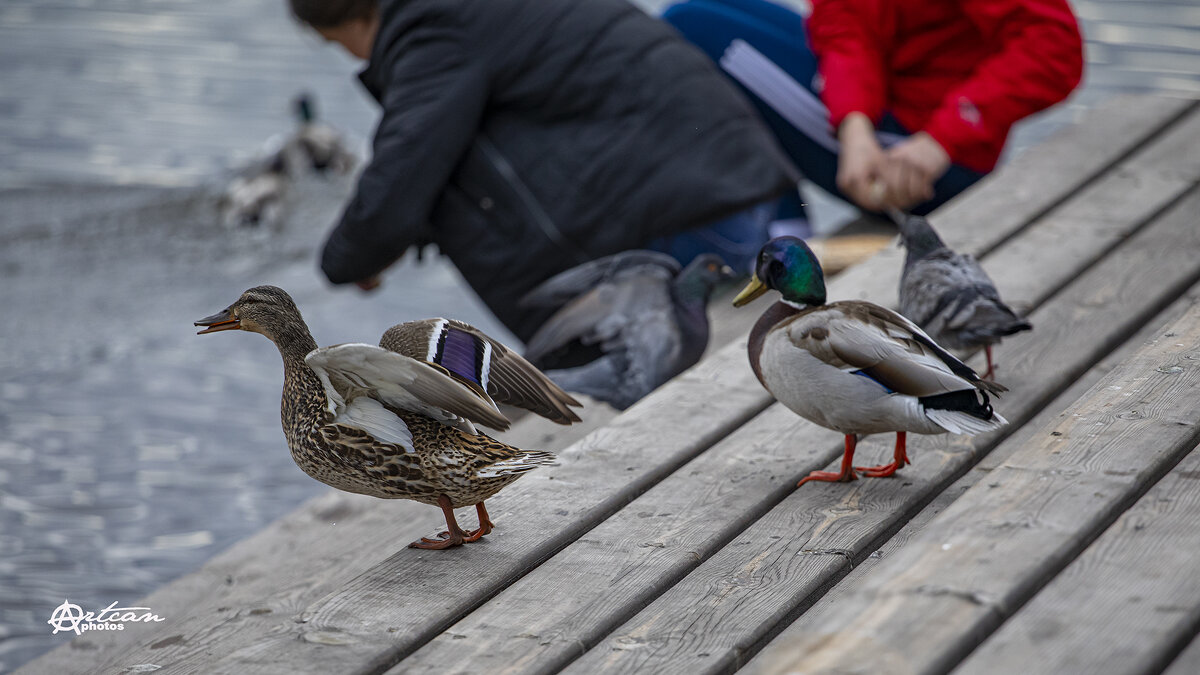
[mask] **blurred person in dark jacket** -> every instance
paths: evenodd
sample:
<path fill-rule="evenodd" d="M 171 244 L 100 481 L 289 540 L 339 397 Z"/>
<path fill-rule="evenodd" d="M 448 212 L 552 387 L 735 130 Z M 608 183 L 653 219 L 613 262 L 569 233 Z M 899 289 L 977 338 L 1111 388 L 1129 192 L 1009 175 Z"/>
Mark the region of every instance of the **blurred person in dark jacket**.
<path fill-rule="evenodd" d="M 1067 0 L 812 0 L 808 18 L 768 0 L 688 0 L 667 9 L 662 16 L 740 82 L 803 174 L 822 188 L 872 211 L 893 207 L 924 215 L 994 169 L 1013 123 L 1066 98 L 1082 79 L 1083 59 L 1082 36 Z"/>
<path fill-rule="evenodd" d="M 744 269 L 764 240 L 776 198 L 795 189 L 798 175 L 747 101 L 701 52 L 664 24 L 622 0 L 289 0 L 294 16 L 368 64 L 358 77 L 384 110 L 373 141 L 373 157 L 361 175 L 356 192 L 324 246 L 320 267 L 332 282 L 374 287 L 380 273 L 411 247 L 434 242 L 491 309 L 519 337 L 526 340 L 545 318 L 545 310 L 518 308 L 517 299 L 548 277 L 584 261 L 649 244 L 684 259 L 711 250 Z"/>

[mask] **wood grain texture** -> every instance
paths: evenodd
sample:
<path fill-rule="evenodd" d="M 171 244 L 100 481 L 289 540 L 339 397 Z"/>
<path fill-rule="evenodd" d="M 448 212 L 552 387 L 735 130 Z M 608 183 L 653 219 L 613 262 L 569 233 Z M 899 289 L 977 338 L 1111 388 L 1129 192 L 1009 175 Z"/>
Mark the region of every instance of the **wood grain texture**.
<path fill-rule="evenodd" d="M 744 662 L 746 653 L 801 612 L 856 561 L 862 559 L 987 450 L 992 440 L 955 437 L 914 437 L 909 447 L 915 466 L 904 471 L 902 479 L 816 486 L 796 491 L 727 546 L 655 600 L 568 668 L 568 672 L 723 672 Z M 1200 196 L 1192 196 L 1167 217 L 1136 234 L 1116 255 L 1107 257 L 1033 315 L 1037 330 L 1017 337 L 1004 373 L 1011 391 L 997 406 L 1016 425 L 1034 415 L 1044 404 L 1200 278 L 1192 250 L 1200 244 L 1200 233 L 1190 226 L 1190 214 L 1200 207 Z M 863 463 L 885 455 L 891 439 L 869 438 L 859 444 Z M 804 527 L 805 514 L 823 514 L 819 527 Z"/>
<path fill-rule="evenodd" d="M 488 502 L 497 530 L 479 543 L 440 553 L 395 547 L 393 554 L 358 576 L 333 586 L 298 612 L 272 615 L 268 624 L 250 633 L 233 626 L 207 625 L 183 635 L 186 642 L 153 650 L 145 642 L 108 665 L 115 669 L 137 663 L 169 663 L 182 670 L 237 673 L 297 671 L 335 672 L 347 669 L 380 669 L 440 633 L 446 626 L 606 518 L 683 463 L 765 408 L 770 401 L 745 362 L 743 345 L 733 345 L 656 392 L 612 422 L 559 454 L 561 465 L 531 474 Z"/>
<path fill-rule="evenodd" d="M 489 602 L 397 666 L 396 672 L 469 672 L 483 665 L 488 672 L 549 672 L 564 665 L 696 565 L 790 492 L 790 487 L 781 493 L 777 476 L 804 475 L 818 458 L 833 459 L 840 455 L 838 442 L 822 442 L 825 432 L 774 409 L 748 424 L 688 466 L 687 472 L 672 476 Z M 994 270 L 997 280 L 1025 283 L 1031 304 L 1043 300 L 1140 226 L 1147 217 L 1189 187 L 1182 180 L 1155 182 L 1172 186 L 1149 201 L 1130 200 L 1124 223 L 1114 216 L 1105 235 L 1081 236 L 1082 218 L 1045 218 L 1009 243 L 1020 252 L 1013 256 L 1005 245 L 993 253 L 1004 261 Z M 1062 334 L 1050 330 L 1039 340 L 1055 348 L 1041 354 L 1046 360 L 1037 365 L 1026 363 L 1032 377 L 1008 398 L 1028 397 L 1015 407 L 1006 400 L 1001 406 L 1005 416 L 1023 415 L 1026 419 L 1073 375 L 1047 365 L 1071 365 L 1084 371 L 1112 346 L 1104 341 L 1091 350 L 1070 347 L 1071 355 L 1062 350 Z M 1142 324 L 1122 324 L 1088 335 L 1093 339 L 1117 340 L 1110 332 L 1114 327 L 1126 336 Z M 1156 252 L 1174 247 L 1181 241 L 1160 228 L 1165 239 L 1152 246 Z M 1134 189 L 1142 172 L 1131 169 L 1120 172 Z M 1147 296 L 1162 292 L 1155 279 L 1143 279 Z M 1086 215 L 1096 209 L 1092 199 L 1081 199 L 1076 207 Z M 756 466 L 743 467 L 747 446 L 757 455 Z M 537 636 L 536 645 L 510 639 L 515 634 Z M 1041 244 L 1030 248 L 1015 244 L 1028 236 Z M 646 545 L 647 540 L 676 548 L 672 552 Z M 647 515 L 669 513 L 666 524 Z M 1020 342 L 1013 349 L 1028 352 L 1030 342 Z M 1161 142 L 1179 143 L 1173 133 L 1162 137 Z M 1042 315 L 1052 317 L 1062 308 L 1053 308 Z M 663 663 L 638 665 L 659 670 Z M 563 594 L 562 584 L 570 584 L 572 592 Z M 980 454 L 992 446 L 976 446 Z M 1079 355 L 1092 361 L 1076 362 Z M 692 554 L 680 558 L 679 550 Z M 788 452 L 788 445 L 802 450 Z"/>
<path fill-rule="evenodd" d="M 989 480 L 992 471 L 1016 451 L 1043 433 L 1042 429 L 1056 421 L 1062 411 L 1088 392 L 1098 381 L 1147 342 L 1159 336 L 1164 326 L 1174 323 L 1200 300 L 1199 283 L 1155 317 L 1123 344 L 1090 369 L 1003 443 L 985 457 L 966 474 L 940 493 L 909 522 L 881 546 L 856 564 L 852 570 L 797 619 L 785 628 L 773 641 L 786 644 L 802 635 L 820 630 L 827 614 L 871 576 L 882 561 L 891 557 L 930 522 L 975 484 Z M 745 667 L 747 673 L 760 672 L 764 661 L 771 659 L 772 647 L 756 655 Z"/>
<path fill-rule="evenodd" d="M 780 405 L 774 405 L 621 510 L 401 662 L 389 673 L 512 673 L 555 672 L 656 596 L 737 535 L 739 531 L 793 490 L 799 472 L 818 469 L 840 453 L 841 435 L 810 424 Z M 796 527 L 813 527 L 812 514 L 805 514 L 809 521 Z"/>
<path fill-rule="evenodd" d="M 407 550 L 385 558 L 414 536 L 435 531 L 439 515 L 419 505 L 364 501 L 362 519 L 339 515 L 335 537 L 314 514 L 342 511 L 346 496 L 324 496 L 218 558 L 213 563 L 150 596 L 150 606 L 172 608 L 172 621 L 160 631 L 88 636 L 97 642 L 78 648 L 67 646 L 45 657 L 50 672 L 88 672 L 145 663 L 167 664 L 179 672 L 274 672 L 367 662 L 379 667 L 436 634 L 439 623 L 446 624 L 562 544 L 594 522 L 670 471 L 681 457 L 676 441 L 654 432 L 654 449 L 646 452 L 646 432 L 637 425 L 684 430 L 697 436 L 689 441 L 689 453 L 754 414 L 767 400 L 754 382 L 744 389 L 727 383 L 725 369 L 745 369 L 744 345 L 719 351 L 710 366 L 702 365 L 680 382 L 616 421 L 616 429 L 603 431 L 577 445 L 564 464 L 563 489 L 541 492 L 551 481 L 550 471 L 525 478 L 501 498 L 492 512 L 500 526 L 488 544 L 463 548 L 449 565 L 446 557 L 414 559 Z M 1027 225 L 1032 219 L 1178 118 L 1192 104 L 1168 99 L 1141 98 L 1089 112 L 1085 122 L 993 174 L 983 188 L 970 191 L 935 220 L 948 241 L 962 250 L 983 253 Z M 886 298 L 894 289 L 899 252 L 891 247 L 870 263 L 853 268 L 830 284 L 831 297 Z M 556 515 L 526 523 L 506 511 L 532 512 Z M 720 407 L 692 399 L 696 396 L 723 396 Z M 230 575 L 237 580 L 232 591 L 220 587 Z M 165 646 L 160 642 L 178 635 L 184 639 Z M 659 419 L 656 409 L 678 412 Z M 617 447 L 627 442 L 638 444 L 636 449 Z M 610 489 L 598 489 L 597 482 L 611 483 Z M 568 471 L 577 456 L 583 462 Z M 379 613 L 373 605 L 391 605 Z M 254 608 L 273 611 L 250 614 Z"/>
<path fill-rule="evenodd" d="M 1058 271 L 1057 282 L 1047 285 L 1040 276 L 1014 275 L 998 287 L 1002 298 L 1020 313 L 1025 313 L 1077 276 L 1080 269 L 1158 215 L 1158 211 L 1189 190 L 1200 175 L 1194 154 L 1185 151 L 1200 142 L 1200 109 L 1187 105 L 1185 114 L 1172 116 L 1170 124 L 1147 135 L 1152 138 L 1145 146 L 1121 155 L 1121 161 L 1096 174 L 1083 170 L 1065 171 L 1061 165 L 1064 157 L 1085 156 L 1093 149 L 1078 136 L 1086 129 L 1104 133 L 1112 121 L 1103 117 L 1070 128 L 1063 136 L 1033 149 L 937 211 L 929 219 L 948 246 L 957 251 L 977 256 L 988 253 L 984 267 L 994 279 L 996 269 L 1007 267 L 1027 268 L 1030 256 L 1049 246 L 1060 251 L 1060 263 L 1041 273 Z M 891 284 L 878 288 L 871 269 L 861 266 L 845 271 L 850 285 L 870 289 L 873 293 L 854 296 L 893 307 L 898 305 L 898 282 L 906 251 L 900 247 L 886 247 L 875 257 L 885 259 L 894 271 Z M 1053 186 L 1063 180 L 1077 181 L 1083 173 L 1090 177 L 1068 196 L 1056 193 Z M 1033 199 L 1024 194 L 1040 179 L 1046 179 L 1047 191 Z M 1032 222 L 1053 224 L 1049 227 L 1032 227 Z M 1065 142 L 1084 143 L 1074 148 Z"/>
<path fill-rule="evenodd" d="M 960 234 L 944 241 L 956 250 L 975 241 L 985 242 L 981 250 L 987 251 L 1031 221 L 1054 208 L 1105 173 L 1110 165 L 1118 163 L 1168 129 L 1197 108 L 1197 102 L 1124 95 L 1090 111 L 1076 124 L 1066 128 L 1045 142 L 1033 147 L 987 176 L 975 186 L 938 209 L 934 224 L 964 222 L 975 223 Z"/>
<path fill-rule="evenodd" d="M 1200 452 L 1192 451 L 1017 613 L 955 669 L 959 675 L 1011 672 L 1140 674 L 1159 672 L 1188 644 L 1200 628 L 1200 531 L 1196 524 L 1200 521 Z"/>
<path fill-rule="evenodd" d="M 1036 442 L 1021 448 L 992 473 L 990 482 L 974 486 L 894 556 L 880 565 L 871 578 L 833 610 L 818 631 L 772 646 L 771 659 L 764 654 L 762 672 L 822 671 L 911 673 L 946 672 L 1061 569 L 1200 441 L 1200 409 L 1193 404 L 1200 391 L 1200 311 L 1192 310 L 1157 339 L 1109 374 Z"/>
<path fill-rule="evenodd" d="M 386 501 L 330 490 L 209 561 L 200 569 L 161 588 L 135 604 L 154 608 L 168 622 L 136 631 L 88 633 L 22 668 L 22 673 L 92 673 L 99 664 L 138 664 L 120 657 L 138 641 L 144 646 L 170 641 L 171 651 L 188 654 L 186 643 L 175 641 L 178 636 L 213 633 L 212 642 L 219 642 L 222 635 L 233 634 L 238 639 L 253 639 L 274 629 L 281 617 L 292 616 L 417 538 L 432 534 L 445 524 L 439 511 L 410 501 Z M 518 420 L 508 432 L 498 436 L 520 447 L 559 450 L 611 420 L 618 413 L 607 405 L 588 402 L 582 424 L 563 427 L 531 415 Z M 731 307 L 725 297 L 714 306 L 712 350 L 745 334 L 747 316 Z M 150 663 L 165 663 L 166 646 L 143 651 Z M 464 523 L 472 522 L 467 510 L 459 510 Z"/>

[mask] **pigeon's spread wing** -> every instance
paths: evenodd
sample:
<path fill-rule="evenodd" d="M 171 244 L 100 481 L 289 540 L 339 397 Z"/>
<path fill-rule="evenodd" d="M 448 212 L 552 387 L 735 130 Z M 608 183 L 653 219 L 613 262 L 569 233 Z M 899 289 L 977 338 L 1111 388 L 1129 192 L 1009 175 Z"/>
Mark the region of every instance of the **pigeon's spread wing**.
<path fill-rule="evenodd" d="M 549 354 L 576 341 L 580 341 L 586 344 L 594 344 L 604 340 L 599 334 L 599 325 L 608 321 L 615 311 L 619 293 L 611 284 L 602 284 L 569 301 L 541 325 L 527 343 L 525 353 L 527 358 L 533 361 L 539 361 Z"/>
<path fill-rule="evenodd" d="M 494 402 L 456 380 L 441 366 L 424 362 L 375 346 L 364 344 L 344 344 L 316 349 L 306 357 L 306 362 L 317 374 L 326 390 L 332 412 L 341 415 L 358 397 L 370 397 L 388 406 L 418 413 L 471 433 L 476 433 L 472 423 L 477 423 L 501 430 L 507 429 L 511 423 L 496 409 Z"/>
<path fill-rule="evenodd" d="M 562 272 L 541 283 L 522 298 L 520 304 L 526 307 L 559 307 L 576 297 L 591 290 L 601 283 L 611 279 L 620 272 L 631 269 L 657 268 L 667 278 L 673 278 L 682 270 L 679 262 L 666 254 L 645 250 L 630 250 L 587 262 Z"/>

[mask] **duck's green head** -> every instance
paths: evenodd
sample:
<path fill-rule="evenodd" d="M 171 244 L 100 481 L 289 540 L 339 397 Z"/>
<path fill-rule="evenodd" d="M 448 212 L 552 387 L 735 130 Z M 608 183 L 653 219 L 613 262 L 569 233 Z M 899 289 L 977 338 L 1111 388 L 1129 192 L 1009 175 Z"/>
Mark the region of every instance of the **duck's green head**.
<path fill-rule="evenodd" d="M 315 112 L 311 96 L 306 92 L 299 95 L 294 102 L 294 107 L 298 120 L 302 123 L 311 123 L 315 121 Z"/>
<path fill-rule="evenodd" d="M 786 301 L 807 306 L 817 306 L 825 304 L 826 292 L 822 269 L 815 255 L 803 240 L 793 237 L 778 237 L 766 243 L 760 251 L 752 280 L 734 300 L 735 307 L 745 305 L 770 290 L 778 290 Z"/>

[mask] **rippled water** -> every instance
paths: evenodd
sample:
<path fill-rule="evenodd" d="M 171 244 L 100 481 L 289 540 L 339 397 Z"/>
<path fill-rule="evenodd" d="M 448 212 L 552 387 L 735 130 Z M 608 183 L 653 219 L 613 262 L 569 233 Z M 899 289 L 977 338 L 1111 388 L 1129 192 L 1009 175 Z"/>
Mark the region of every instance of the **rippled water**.
<path fill-rule="evenodd" d="M 258 336 L 234 332 L 197 337 L 190 322 L 225 307 L 247 286 L 272 282 L 292 292 L 320 343 L 371 340 L 397 321 L 444 314 L 461 318 L 508 338 L 463 288 L 455 272 L 441 262 L 407 260 L 389 273 L 383 291 L 371 295 L 326 287 L 315 272 L 313 253 L 350 187 L 347 179 L 308 179 L 293 192 L 288 226 L 280 233 L 229 232 L 217 224 L 213 188 L 224 171 L 258 151 L 265 139 L 290 128 L 289 100 L 301 89 L 315 92 L 325 117 L 361 140 L 368 135 L 376 115 L 352 81 L 353 64 L 294 27 L 277 0 L 4 0 L 0 13 L 0 332 L 0 673 L 66 640 L 45 623 L 64 598 L 88 608 L 131 603 L 325 489 L 300 472 L 290 460 L 277 419 L 282 367 L 272 345 Z M 1191 3 L 1093 1 L 1075 3 L 1090 39 L 1088 84 L 1072 103 L 1023 127 L 1012 145 L 1025 147 L 1113 91 L 1200 92 L 1200 9 Z M 113 187 L 115 183 L 192 186 L 184 188 Z"/>

